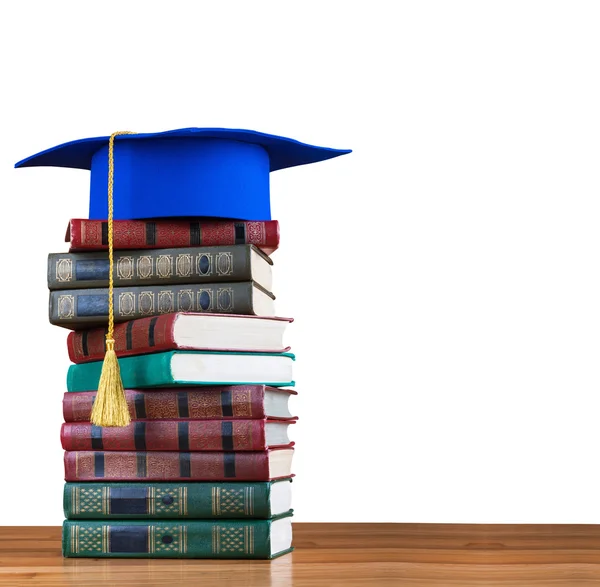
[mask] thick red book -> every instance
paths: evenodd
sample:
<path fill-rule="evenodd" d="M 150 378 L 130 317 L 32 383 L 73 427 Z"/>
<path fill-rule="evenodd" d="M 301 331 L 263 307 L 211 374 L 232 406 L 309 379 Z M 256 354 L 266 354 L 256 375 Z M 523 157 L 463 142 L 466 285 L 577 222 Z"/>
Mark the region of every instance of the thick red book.
<path fill-rule="evenodd" d="M 192 420 L 271 419 L 297 419 L 290 413 L 288 402 L 291 395 L 298 395 L 295 390 L 287 388 L 278 388 L 262 385 L 233 385 L 231 386 L 213 386 L 191 387 L 172 389 L 164 388 L 149 390 L 126 390 L 125 394 L 130 416 L 134 420 L 150 420 L 177 419 Z M 96 391 L 87 392 L 65 392 L 63 399 L 63 414 L 65 422 L 89 422 Z"/>
<path fill-rule="evenodd" d="M 279 247 L 279 221 L 219 221 L 194 219 L 182 220 L 161 219 L 159 220 L 114 220 L 114 249 L 148 249 L 245 244 L 253 244 L 269 255 Z M 100 220 L 71 219 L 68 228 L 65 240 L 70 243 L 70 251 L 103 250 L 108 249 L 108 222 Z"/>
<path fill-rule="evenodd" d="M 65 481 L 93 481 L 97 480 L 118 481 L 145 480 L 166 481 L 224 481 L 228 480 L 251 481 L 267 481 L 291 476 L 291 465 L 294 448 L 287 448 L 256 452 L 204 452 L 88 451 L 68 451 L 64 453 Z"/>
<path fill-rule="evenodd" d="M 133 451 L 137 450 L 154 451 L 256 451 L 294 446 L 288 437 L 287 428 L 295 421 L 245 420 L 156 420 L 152 421 L 136 421 L 125 427 L 97 427 L 88 422 L 74 423 L 63 423 L 61 430 L 61 440 L 63 449 L 69 451 L 106 450 L 113 451 Z"/>
<path fill-rule="evenodd" d="M 117 324 L 114 331 L 115 349 L 118 357 L 122 357 L 173 350 L 199 350 L 265 352 L 277 353 L 290 351 L 290 347 L 283 344 L 284 330 L 293 319 L 287 318 L 177 312 L 131 320 Z M 72 331 L 67 338 L 67 344 L 70 360 L 74 363 L 80 363 L 103 360 L 105 353 L 106 328 L 95 328 L 87 330 Z"/>

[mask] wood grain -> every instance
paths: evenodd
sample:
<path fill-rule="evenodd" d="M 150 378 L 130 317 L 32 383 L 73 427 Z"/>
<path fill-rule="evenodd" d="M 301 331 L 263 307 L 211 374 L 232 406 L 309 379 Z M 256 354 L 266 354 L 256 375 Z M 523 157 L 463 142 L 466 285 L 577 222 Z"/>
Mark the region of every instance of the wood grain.
<path fill-rule="evenodd" d="M 570 587 L 600 584 L 600 525 L 477 525 L 393 524 L 294 524 L 294 553 L 272 561 L 166 560 L 128 559 L 63 559 L 60 552 L 60 529 L 56 527 L 0 527 L 0 585 L 57 587 L 70 586 L 126 585 L 130 587 L 174 586 L 289 587 L 429 586 L 505 586 L 524 587 L 535 586 Z"/>

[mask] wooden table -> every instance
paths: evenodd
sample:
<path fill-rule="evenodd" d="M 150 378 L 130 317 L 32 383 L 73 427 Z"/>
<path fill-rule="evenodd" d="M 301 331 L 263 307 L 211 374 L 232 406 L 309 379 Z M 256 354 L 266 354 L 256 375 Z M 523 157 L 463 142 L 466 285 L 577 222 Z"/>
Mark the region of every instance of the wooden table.
<path fill-rule="evenodd" d="M 515 526 L 404 524 L 301 524 L 294 524 L 295 553 L 270 561 L 169 560 L 63 559 L 60 552 L 60 529 L 56 527 L 0 527 L 0 585 L 20 586 L 90 586 L 103 585 L 135 587 L 170 586 L 294 587 L 415 586 L 534 586 L 570 587 L 600 584 L 600 526 L 549 525 Z"/>

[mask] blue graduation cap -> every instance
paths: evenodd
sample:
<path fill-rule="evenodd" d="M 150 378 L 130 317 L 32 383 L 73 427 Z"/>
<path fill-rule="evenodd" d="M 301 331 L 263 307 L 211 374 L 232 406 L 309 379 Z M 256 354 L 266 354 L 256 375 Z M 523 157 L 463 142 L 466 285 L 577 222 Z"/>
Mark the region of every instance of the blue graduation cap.
<path fill-rule="evenodd" d="M 280 169 L 322 161 L 352 152 L 304 144 L 292 139 L 246 130 L 214 128 L 187 128 L 156 133 L 117 135 L 114 144 L 114 219 L 128 219 L 201 216 L 251 220 L 270 220 L 269 173 Z M 53 166 L 91 170 L 90 219 L 107 219 L 108 155 L 109 136 L 76 140 L 53 147 L 16 163 L 15 167 Z"/>

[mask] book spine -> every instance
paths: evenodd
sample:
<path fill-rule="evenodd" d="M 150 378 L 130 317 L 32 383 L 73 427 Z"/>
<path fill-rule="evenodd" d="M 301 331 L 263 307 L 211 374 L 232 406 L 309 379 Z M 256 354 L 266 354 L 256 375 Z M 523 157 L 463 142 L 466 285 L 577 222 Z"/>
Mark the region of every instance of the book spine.
<path fill-rule="evenodd" d="M 63 450 L 70 451 L 102 450 L 113 451 L 133 451 L 137 450 L 152 451 L 255 451 L 266 450 L 265 420 L 178 420 L 157 420 L 153 421 L 136 421 L 124 427 L 99 427 L 87 422 L 75 423 L 62 423 L 61 439 Z"/>
<path fill-rule="evenodd" d="M 65 481 L 92 481 L 99 480 L 118 481 L 141 480 L 168 481 L 225 481 L 229 480 L 248 481 L 269 481 L 268 452 L 200 452 L 90 451 L 68 451 L 64 453 Z"/>
<path fill-rule="evenodd" d="M 115 287 L 166 284 L 190 284 L 232 281 L 250 281 L 252 276 L 249 246 L 232 246 L 230 247 L 218 247 L 121 251 L 115 252 L 114 259 L 113 277 Z M 91 253 L 53 253 L 48 256 L 48 288 L 53 290 L 108 287 L 109 267 L 108 252 L 93 252 Z"/>
<path fill-rule="evenodd" d="M 114 222 L 114 249 L 140 249 L 173 248 L 204 246 L 227 246 L 239 244 L 253 244 L 268 254 L 276 250 L 279 244 L 279 226 L 277 221 L 218 221 L 210 222 L 167 220 L 154 221 L 123 220 Z M 70 223 L 67 241 L 72 251 L 85 250 L 106 250 L 108 246 L 108 226 L 106 221 L 97 220 L 73 219 Z"/>
<path fill-rule="evenodd" d="M 77 557 L 100 558 L 104 557 L 141 558 L 192 558 L 267 559 L 271 557 L 270 530 L 271 520 L 253 520 L 183 521 L 179 520 L 151 521 L 136 520 L 128 521 L 72 521 L 66 520 L 63 525 L 62 548 L 64 557 Z"/>
<path fill-rule="evenodd" d="M 174 383 L 170 366 L 173 352 L 163 352 L 124 358 L 119 362 L 121 378 L 125 388 L 139 389 L 173 385 Z M 103 361 L 95 361 L 90 363 L 71 365 L 67 373 L 67 391 L 94 391 L 98 389 Z"/>
<path fill-rule="evenodd" d="M 154 316 L 175 312 L 199 312 L 253 315 L 253 282 L 226 283 L 195 285 L 179 285 L 115 288 L 113 297 L 116 322 L 123 322 L 149 316 Z M 50 323 L 74 330 L 106 325 L 108 316 L 108 289 L 104 288 L 84 289 L 50 291 L 49 313 Z"/>
<path fill-rule="evenodd" d="M 114 331 L 115 349 L 118 357 L 171 350 L 176 348 L 173 336 L 173 328 L 176 318 L 176 314 L 167 314 L 159 316 L 149 317 L 117 324 Z M 70 360 L 75 363 L 103 360 L 105 352 L 106 328 L 71 331 L 66 341 Z"/>
<path fill-rule="evenodd" d="M 131 418 L 135 420 L 187 419 L 198 420 L 257 419 L 265 419 L 264 400 L 265 386 L 261 385 L 233 386 L 205 387 L 198 389 L 182 388 L 178 390 L 163 389 L 159 390 L 125 390 L 126 398 Z M 63 399 L 63 414 L 65 422 L 89 422 L 96 391 L 87 392 L 65 392 Z"/>
<path fill-rule="evenodd" d="M 165 518 L 169 519 L 182 518 L 194 519 L 231 518 L 251 518 L 266 519 L 271 517 L 270 497 L 271 482 L 246 483 L 242 482 L 224 483 L 160 483 L 146 484 L 139 482 L 133 483 L 66 483 L 64 487 L 63 505 L 65 517 L 69 519 L 151 518 L 156 519 Z"/>

